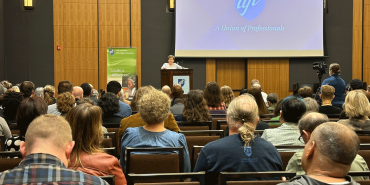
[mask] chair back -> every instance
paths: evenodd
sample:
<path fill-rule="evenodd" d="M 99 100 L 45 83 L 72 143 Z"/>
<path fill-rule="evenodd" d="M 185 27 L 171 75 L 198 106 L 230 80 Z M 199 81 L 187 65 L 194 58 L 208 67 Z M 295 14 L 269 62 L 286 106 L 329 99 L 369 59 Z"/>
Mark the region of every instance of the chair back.
<path fill-rule="evenodd" d="M 116 152 L 116 148 L 115 147 L 111 147 L 109 148 L 100 148 L 103 150 L 108 154 L 114 156 L 115 156 Z"/>
<path fill-rule="evenodd" d="M 12 158 L 16 157 L 21 158 L 23 158 L 20 152 L 18 151 L 1 151 L 0 154 L 0 158 L 8 158 L 8 157 Z"/>
<path fill-rule="evenodd" d="M 219 184 L 222 185 L 226 185 L 228 179 L 249 178 L 253 178 L 272 177 L 292 177 L 296 176 L 296 173 L 294 172 L 278 171 L 274 171 L 272 172 L 221 172 L 219 178 Z M 247 182 L 246 180 L 245 183 Z"/>
<path fill-rule="evenodd" d="M 0 173 L 4 171 L 12 169 L 18 166 L 22 159 L 23 158 L 0 158 Z"/>
<path fill-rule="evenodd" d="M 225 137 L 224 136 L 224 131 L 220 130 L 196 130 L 184 131 L 180 130 L 179 133 L 181 133 L 185 135 L 186 136 L 219 136 L 221 138 Z"/>
<path fill-rule="evenodd" d="M 100 143 L 100 147 L 105 148 L 109 148 L 113 147 L 112 140 L 112 138 L 104 138 L 102 142 Z"/>
<path fill-rule="evenodd" d="M 110 185 L 115 185 L 115 182 L 114 175 L 110 175 L 106 176 L 99 176 L 100 178 L 104 180 Z"/>
<path fill-rule="evenodd" d="M 270 180 L 268 181 L 227 181 L 226 184 L 229 185 L 275 185 L 281 183 L 288 182 L 290 181 L 274 180 Z"/>
<path fill-rule="evenodd" d="M 192 150 L 191 157 L 190 161 L 191 159 L 192 172 L 194 169 L 195 165 L 197 161 L 197 159 L 201 150 L 204 146 L 201 146 L 193 145 Z"/>
<path fill-rule="evenodd" d="M 182 130 L 212 130 L 212 123 L 211 121 L 203 122 L 194 122 L 182 121 L 178 121 L 177 123 L 181 131 Z"/>
<path fill-rule="evenodd" d="M 128 185 L 133 185 L 133 184 L 137 185 L 141 184 L 142 185 L 171 185 L 205 185 L 205 172 L 196 172 L 192 173 L 168 173 L 158 174 L 160 173 L 154 174 L 137 174 L 129 173 L 127 177 L 128 181 Z M 196 180 L 199 182 L 177 182 L 173 183 L 166 181 L 168 180 L 172 181 L 177 178 L 177 181 L 182 181 L 180 180 L 185 179 L 187 178 L 191 178 L 192 180 Z M 149 183 L 135 183 L 135 181 L 142 181 L 146 179 Z M 154 180 L 162 180 L 162 182 L 160 183 L 150 183 L 150 182 Z"/>
<path fill-rule="evenodd" d="M 113 156 L 116 156 L 119 160 L 120 156 L 120 141 L 121 139 L 118 134 L 119 130 L 119 128 L 107 128 L 108 132 L 107 134 L 106 132 L 107 136 L 108 136 L 113 139 L 112 141 L 113 147 L 116 147 L 116 154 Z M 115 136 L 113 134 L 111 133 L 115 133 Z M 115 139 L 113 138 L 115 137 Z"/>
<path fill-rule="evenodd" d="M 226 120 L 226 118 L 212 118 L 212 128 L 216 130 L 218 130 L 217 127 L 217 121 L 220 120 Z"/>
<path fill-rule="evenodd" d="M 109 133 L 104 133 L 104 138 L 111 139 L 112 145 L 111 147 L 118 147 L 117 144 L 116 136 L 116 132 L 107 132 Z M 109 147 L 103 147 L 106 148 L 111 148 Z"/>
<path fill-rule="evenodd" d="M 0 136 L 0 151 L 4 151 L 5 149 L 5 136 Z"/>
<path fill-rule="evenodd" d="M 283 165 L 283 169 L 286 169 L 287 165 L 288 165 L 289 161 L 296 152 L 289 152 L 279 151 L 279 155 L 280 154 Z"/>
<path fill-rule="evenodd" d="M 155 173 L 176 173 L 183 172 L 184 159 L 183 156 L 183 147 L 172 147 L 150 148 L 133 148 L 127 147 L 125 153 L 125 167 L 124 172 L 126 175 L 130 173 L 142 174 Z"/>

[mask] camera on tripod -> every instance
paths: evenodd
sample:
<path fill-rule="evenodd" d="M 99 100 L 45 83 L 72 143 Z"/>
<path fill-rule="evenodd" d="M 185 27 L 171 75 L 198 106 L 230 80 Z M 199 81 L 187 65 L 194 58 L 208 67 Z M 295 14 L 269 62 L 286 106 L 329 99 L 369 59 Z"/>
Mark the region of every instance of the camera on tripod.
<path fill-rule="evenodd" d="M 324 74 L 328 73 L 326 72 L 327 66 L 325 63 L 326 62 L 320 61 L 318 61 L 313 63 L 313 68 L 314 70 L 318 70 L 320 73 Z"/>

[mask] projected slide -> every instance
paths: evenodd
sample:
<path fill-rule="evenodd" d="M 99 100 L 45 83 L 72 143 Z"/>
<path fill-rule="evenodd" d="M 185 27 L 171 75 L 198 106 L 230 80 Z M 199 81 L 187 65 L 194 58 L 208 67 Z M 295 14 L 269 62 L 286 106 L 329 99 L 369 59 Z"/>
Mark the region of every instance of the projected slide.
<path fill-rule="evenodd" d="M 175 55 L 178 57 L 289 57 L 312 56 L 323 56 L 323 0 L 176 0 L 176 34 Z"/>

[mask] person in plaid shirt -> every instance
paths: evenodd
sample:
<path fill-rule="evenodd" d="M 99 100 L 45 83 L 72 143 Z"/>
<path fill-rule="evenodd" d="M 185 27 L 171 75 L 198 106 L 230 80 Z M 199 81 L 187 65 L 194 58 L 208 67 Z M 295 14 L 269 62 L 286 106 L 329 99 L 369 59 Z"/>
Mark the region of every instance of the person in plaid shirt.
<path fill-rule="evenodd" d="M 80 171 L 68 169 L 68 160 L 75 143 L 72 140 L 72 134 L 71 129 L 67 121 L 63 117 L 54 115 L 43 115 L 32 121 L 27 130 L 25 138 L 26 142 L 22 141 L 20 144 L 20 152 L 24 158 L 16 168 L 0 173 L 0 184 L 61 184 L 65 185 L 72 184 L 97 185 L 108 185 L 104 180 L 94 176 L 85 174 Z"/>

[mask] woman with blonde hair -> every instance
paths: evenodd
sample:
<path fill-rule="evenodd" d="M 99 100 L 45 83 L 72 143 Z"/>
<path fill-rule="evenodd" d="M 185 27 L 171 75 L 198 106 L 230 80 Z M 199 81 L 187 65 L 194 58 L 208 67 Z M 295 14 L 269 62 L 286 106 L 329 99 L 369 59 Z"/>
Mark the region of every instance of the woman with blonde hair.
<path fill-rule="evenodd" d="M 54 98 L 55 92 L 55 87 L 51 85 L 46 85 L 44 88 L 44 100 L 48 103 L 46 104 L 51 105 L 55 103 L 56 103 L 56 99 Z"/>
<path fill-rule="evenodd" d="M 224 171 L 233 172 L 252 172 L 275 171 L 283 171 L 283 166 L 282 161 L 278 151 L 271 143 L 265 140 L 260 137 L 256 137 L 254 133 L 257 124 L 259 120 L 258 107 L 253 97 L 247 93 L 237 97 L 231 102 L 227 111 L 227 123 L 229 127 L 229 136 L 207 144 L 202 149 L 198 157 L 194 170 L 196 172 L 205 171 L 206 175 L 205 184 L 214 185 L 218 184 L 218 179 L 219 173 Z M 280 178 L 248 178 L 245 180 L 277 180 Z"/>
<path fill-rule="evenodd" d="M 352 129 L 355 130 L 370 130 L 370 121 L 368 115 L 369 117 L 370 111 L 370 104 L 368 99 L 364 90 L 353 90 L 348 93 L 345 99 L 345 112 L 349 119 L 344 119 L 337 121 L 340 123 L 346 125 Z"/>
<path fill-rule="evenodd" d="M 70 92 L 67 92 L 60 94 L 57 99 L 57 108 L 60 113 L 61 113 L 61 116 L 65 117 L 70 110 L 74 107 L 75 103 L 75 99 L 71 94 Z"/>
<path fill-rule="evenodd" d="M 102 119 L 102 112 L 100 107 L 86 103 L 84 103 L 75 107 L 67 113 L 66 119 L 70 124 L 72 131 L 73 140 L 75 141 L 75 145 L 72 151 L 71 156 L 69 163 L 69 168 L 79 170 L 85 173 L 97 176 L 115 175 L 115 182 L 118 184 L 127 184 L 126 180 L 121 167 L 117 158 L 106 153 L 100 148 L 100 144 L 103 140 Z"/>
<path fill-rule="evenodd" d="M 232 90 L 229 86 L 223 85 L 225 86 L 222 86 L 220 90 L 221 90 L 221 93 L 225 104 L 228 109 L 228 107 L 229 105 L 234 98 L 234 94 Z"/>

